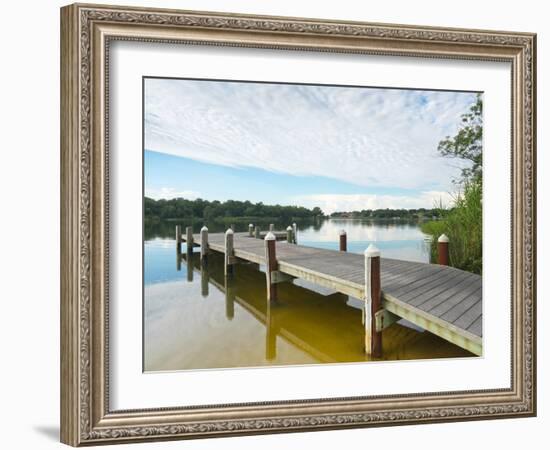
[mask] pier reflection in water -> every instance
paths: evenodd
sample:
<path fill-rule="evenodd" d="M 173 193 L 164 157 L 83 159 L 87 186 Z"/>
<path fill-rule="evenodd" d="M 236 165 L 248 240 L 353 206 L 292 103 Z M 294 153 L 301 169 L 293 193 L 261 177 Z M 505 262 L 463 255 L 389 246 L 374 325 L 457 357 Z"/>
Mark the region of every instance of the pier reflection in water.
<path fill-rule="evenodd" d="M 352 362 L 368 361 L 372 359 L 363 353 L 364 329 L 362 322 L 362 301 L 297 280 L 279 285 L 278 302 L 267 304 L 264 269 L 253 263 L 236 264 L 234 276 L 224 277 L 222 255 L 210 254 L 208 264 L 203 267 L 198 254 L 178 258 L 175 254 L 173 241 L 152 241 L 145 244 L 144 347 L 144 366 L 145 371 L 195 369 Z M 430 333 L 397 323 L 383 331 L 383 360 L 394 360 L 471 356 L 467 352 Z M 171 271 L 165 266 L 169 260 L 173 266 Z"/>

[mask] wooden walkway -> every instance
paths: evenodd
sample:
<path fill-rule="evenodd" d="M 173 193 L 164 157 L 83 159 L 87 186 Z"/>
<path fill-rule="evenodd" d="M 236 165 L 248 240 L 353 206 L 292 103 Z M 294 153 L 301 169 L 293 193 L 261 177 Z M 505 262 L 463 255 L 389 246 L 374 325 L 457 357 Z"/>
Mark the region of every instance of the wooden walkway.
<path fill-rule="evenodd" d="M 402 318 L 451 342 L 477 355 L 482 355 L 482 283 L 481 276 L 446 266 L 397 260 L 381 257 L 380 264 L 383 309 L 389 314 L 385 317 L 386 324 Z M 276 250 L 278 271 L 290 277 L 303 279 L 308 281 L 363 300 L 366 296 L 365 281 L 365 260 L 364 255 L 303 246 L 282 241 L 277 243 Z M 250 237 L 248 233 L 234 233 L 233 257 L 262 265 L 266 264 L 265 240 Z M 225 233 L 214 233 L 208 235 L 208 250 L 225 253 Z M 200 235 L 194 233 L 193 238 L 195 245 L 200 245 Z"/>

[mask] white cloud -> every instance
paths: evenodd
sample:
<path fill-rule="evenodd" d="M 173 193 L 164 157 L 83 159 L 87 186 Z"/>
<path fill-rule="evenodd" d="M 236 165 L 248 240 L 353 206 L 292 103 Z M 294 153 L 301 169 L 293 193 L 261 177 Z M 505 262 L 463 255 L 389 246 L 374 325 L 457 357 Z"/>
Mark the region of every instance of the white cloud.
<path fill-rule="evenodd" d="M 145 148 L 216 164 L 231 166 L 253 167 L 295 175 L 327 176 L 367 187 L 395 187 L 426 190 L 450 190 L 452 178 L 458 175 L 463 164 L 445 159 L 438 155 L 437 144 L 445 136 L 454 134 L 460 125 L 460 117 L 474 100 L 475 94 L 388 89 L 373 89 L 179 80 L 147 79 L 145 86 Z"/>
<path fill-rule="evenodd" d="M 193 200 L 200 197 L 200 193 L 196 191 L 188 190 L 179 191 L 173 188 L 167 187 L 160 188 L 146 188 L 145 196 L 156 200 L 161 199 L 165 199 L 184 198 L 189 200 Z"/>
<path fill-rule="evenodd" d="M 445 206 L 451 206 L 453 203 L 453 197 L 450 193 L 442 191 L 427 191 L 414 196 L 392 195 L 356 194 L 325 194 L 301 196 L 295 197 L 296 202 L 304 206 L 312 208 L 318 205 L 327 215 L 336 211 L 359 211 L 365 209 L 405 209 L 432 208 L 440 205 L 440 201 Z"/>

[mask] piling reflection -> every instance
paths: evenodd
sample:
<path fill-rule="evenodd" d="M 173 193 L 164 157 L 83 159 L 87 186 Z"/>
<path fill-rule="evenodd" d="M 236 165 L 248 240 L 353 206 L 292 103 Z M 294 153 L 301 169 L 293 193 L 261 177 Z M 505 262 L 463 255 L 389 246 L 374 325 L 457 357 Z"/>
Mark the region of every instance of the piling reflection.
<path fill-rule="evenodd" d="M 204 298 L 208 297 L 209 293 L 209 280 L 210 282 L 209 272 L 207 268 L 207 264 L 203 262 L 201 265 L 200 274 L 201 272 L 201 294 Z"/>

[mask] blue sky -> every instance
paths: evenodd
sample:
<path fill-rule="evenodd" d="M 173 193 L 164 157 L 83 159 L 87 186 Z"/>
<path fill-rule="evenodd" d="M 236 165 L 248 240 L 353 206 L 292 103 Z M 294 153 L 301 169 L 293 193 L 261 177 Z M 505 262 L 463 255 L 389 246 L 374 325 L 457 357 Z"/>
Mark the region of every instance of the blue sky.
<path fill-rule="evenodd" d="M 460 116 L 476 98 L 474 93 L 465 93 L 385 89 L 161 79 L 145 79 L 145 195 L 155 198 L 198 197 L 210 200 L 248 200 L 256 202 L 319 206 L 325 211 L 377 208 L 405 208 L 432 207 L 439 198 L 449 202 L 449 194 L 453 189 L 451 180 L 458 175 L 462 166 L 459 162 L 443 158 L 437 154 L 437 143 L 446 136 L 454 134 L 460 125 Z"/>

